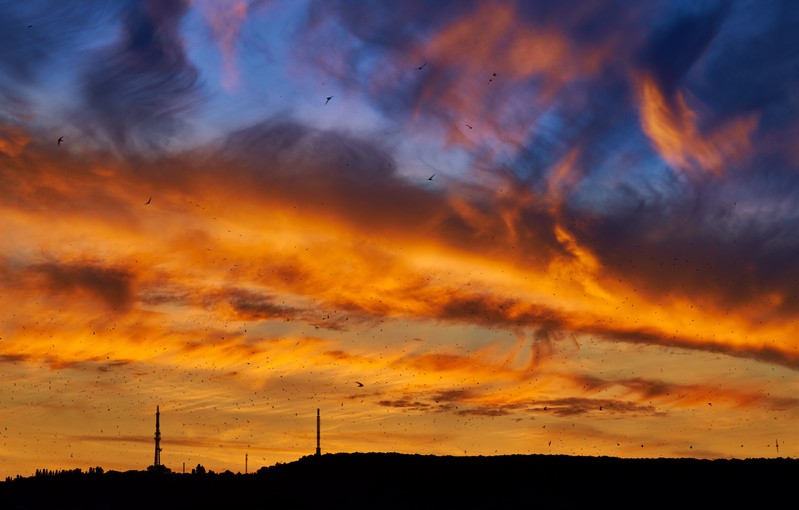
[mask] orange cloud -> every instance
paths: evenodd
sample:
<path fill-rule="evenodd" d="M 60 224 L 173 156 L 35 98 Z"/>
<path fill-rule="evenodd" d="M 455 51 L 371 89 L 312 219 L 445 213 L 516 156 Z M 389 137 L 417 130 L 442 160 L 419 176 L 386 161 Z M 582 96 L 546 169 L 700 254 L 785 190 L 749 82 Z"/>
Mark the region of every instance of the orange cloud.
<path fill-rule="evenodd" d="M 487 152 L 499 157 L 503 150 L 519 150 L 528 140 L 530 130 L 553 104 L 556 96 L 566 85 L 580 78 L 595 75 L 611 54 L 609 47 L 597 45 L 579 49 L 558 29 L 544 24 L 520 23 L 521 15 L 511 2 L 486 2 L 440 28 L 419 51 L 429 63 L 414 110 L 417 117 L 427 119 L 430 112 L 441 117 L 448 143 L 482 152 L 488 161 Z M 416 61 L 404 60 L 400 68 L 412 68 Z"/>
<path fill-rule="evenodd" d="M 322 133 L 300 131 L 268 171 L 250 167 L 247 157 L 220 159 L 240 179 L 232 182 L 188 158 L 189 163 L 168 160 L 130 170 L 117 162 L 98 159 L 87 166 L 55 166 L 46 152 L 24 151 L 13 164 L 35 170 L 18 174 L 5 170 L 9 194 L 29 185 L 30 191 L 14 194 L 16 202 L 6 201 L 4 235 L 19 254 L 41 253 L 28 262 L 26 287 L 47 291 L 47 301 L 85 296 L 119 310 L 142 307 L 152 311 L 176 309 L 205 311 L 223 321 L 283 322 L 287 319 L 342 332 L 355 323 L 385 316 L 499 327 L 585 332 L 634 341 L 680 345 L 790 362 L 797 355 L 789 340 L 793 326 L 776 318 L 767 324 L 758 324 L 757 316 L 773 315 L 771 299 L 728 315 L 712 294 L 692 298 L 642 289 L 625 275 L 611 272 L 561 215 L 556 190 L 574 185 L 573 155 L 551 176 L 552 193 L 544 197 L 508 188 L 495 197 L 476 188 L 473 200 L 442 196 L 440 192 L 412 187 L 388 171 L 377 178 L 360 170 L 385 163 L 385 155 L 349 140 L 338 140 L 342 152 L 324 151 L 324 164 L 306 156 L 308 148 L 332 146 Z M 240 135 L 234 147 L 257 135 L 269 140 L 277 126 L 266 126 Z M 42 206 L 42 183 L 48 183 L 58 216 Z M 44 220 L 49 226 L 46 238 L 35 234 Z M 142 197 L 154 194 L 153 202 L 145 206 Z"/>
<path fill-rule="evenodd" d="M 679 91 L 671 98 L 665 96 L 651 76 L 644 76 L 640 81 L 640 106 L 642 128 L 661 157 L 671 165 L 686 171 L 695 172 L 701 170 L 721 177 L 726 167 L 751 153 L 751 136 L 758 123 L 758 114 L 753 114 L 739 118 L 708 133 L 700 131 L 700 118 L 696 110 L 689 107 L 683 93 Z"/>

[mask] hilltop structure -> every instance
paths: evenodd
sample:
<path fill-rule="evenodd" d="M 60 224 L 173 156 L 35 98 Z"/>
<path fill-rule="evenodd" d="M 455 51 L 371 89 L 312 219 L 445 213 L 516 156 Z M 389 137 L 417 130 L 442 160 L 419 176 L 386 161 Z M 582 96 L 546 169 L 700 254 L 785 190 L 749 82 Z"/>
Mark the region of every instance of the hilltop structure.
<path fill-rule="evenodd" d="M 161 465 L 160 456 L 161 449 L 160 446 L 160 408 L 161 407 L 157 406 L 156 415 L 156 427 L 154 439 L 155 443 L 155 448 L 154 461 L 153 465 L 156 469 Z"/>
<path fill-rule="evenodd" d="M 161 435 L 160 430 L 160 406 L 157 406 L 156 411 L 156 426 L 154 438 L 155 445 L 154 460 L 153 465 L 148 467 L 148 471 L 155 472 L 169 472 L 169 469 L 161 464 L 161 459 L 160 455 L 162 450 L 160 446 Z"/>
<path fill-rule="evenodd" d="M 321 455 L 320 442 L 320 411 L 318 407 L 317 409 L 317 432 L 316 436 L 317 444 L 315 454 L 317 456 Z"/>

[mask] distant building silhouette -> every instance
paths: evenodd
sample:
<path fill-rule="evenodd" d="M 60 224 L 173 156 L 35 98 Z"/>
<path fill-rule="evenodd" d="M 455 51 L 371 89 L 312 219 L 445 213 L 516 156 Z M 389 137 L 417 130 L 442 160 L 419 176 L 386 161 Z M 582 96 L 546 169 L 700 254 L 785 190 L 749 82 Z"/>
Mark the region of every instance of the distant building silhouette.
<path fill-rule="evenodd" d="M 319 456 L 320 454 L 321 456 L 320 441 L 320 411 L 318 407 L 317 410 L 317 432 L 316 437 L 317 443 L 315 455 Z"/>

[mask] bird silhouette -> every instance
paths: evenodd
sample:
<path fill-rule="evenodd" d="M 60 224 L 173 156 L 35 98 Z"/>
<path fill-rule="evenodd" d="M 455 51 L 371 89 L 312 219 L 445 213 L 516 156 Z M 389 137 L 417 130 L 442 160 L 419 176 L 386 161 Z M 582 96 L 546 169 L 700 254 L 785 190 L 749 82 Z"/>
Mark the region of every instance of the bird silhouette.
<path fill-rule="evenodd" d="M 326 103 L 324 104 L 328 104 L 329 102 L 333 97 L 334 96 L 330 96 L 326 98 Z"/>
<path fill-rule="evenodd" d="M 427 62 L 424 63 L 416 69 L 420 70 L 424 68 L 427 64 Z"/>
<path fill-rule="evenodd" d="M 432 181 L 436 174 L 434 174 L 430 176 L 427 180 Z"/>
<path fill-rule="evenodd" d="M 63 141 L 63 136 L 62 136 L 58 138 L 57 143 L 60 146 Z"/>
<path fill-rule="evenodd" d="M 464 125 L 470 129 L 472 129 L 474 128 L 470 125 L 466 124 Z"/>
<path fill-rule="evenodd" d="M 360 387 L 363 387 L 364 386 L 363 383 L 356 381 L 355 380 L 356 384 Z"/>
<path fill-rule="evenodd" d="M 151 203 L 151 197 L 149 197 L 147 201 L 146 203 L 145 201 L 145 205 L 147 205 Z"/>

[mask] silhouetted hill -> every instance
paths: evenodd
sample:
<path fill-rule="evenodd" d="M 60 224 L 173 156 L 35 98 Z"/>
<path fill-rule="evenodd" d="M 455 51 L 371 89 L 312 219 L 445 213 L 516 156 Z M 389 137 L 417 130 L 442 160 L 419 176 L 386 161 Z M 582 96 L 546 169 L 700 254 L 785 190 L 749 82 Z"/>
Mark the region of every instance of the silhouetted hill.
<path fill-rule="evenodd" d="M 294 462 L 262 468 L 256 473 L 246 475 L 230 473 L 181 474 L 140 471 L 95 473 L 70 472 L 16 479 L 0 483 L 0 509 L 61 508 L 65 509 L 200 508 L 506 508 L 584 508 L 589 506 L 623 508 L 657 508 L 680 506 L 754 505 L 761 507 L 780 504 L 793 498 L 792 490 L 799 477 L 799 461 L 792 459 L 704 460 L 688 459 L 629 459 L 540 455 L 477 457 L 427 456 L 388 453 L 351 453 L 304 457 Z"/>

